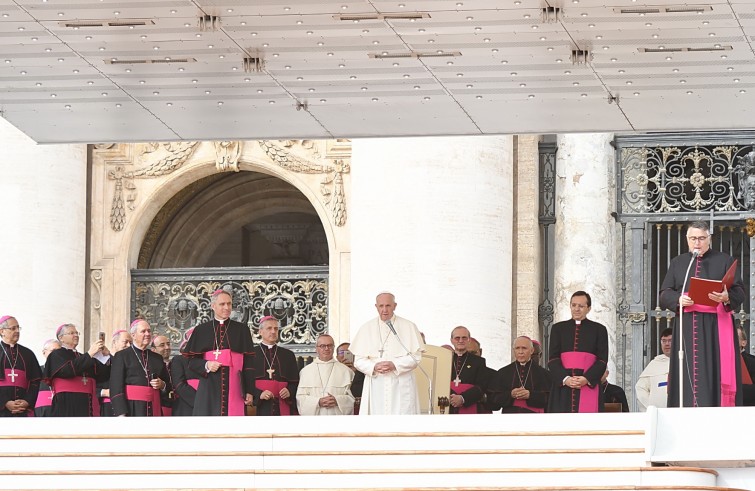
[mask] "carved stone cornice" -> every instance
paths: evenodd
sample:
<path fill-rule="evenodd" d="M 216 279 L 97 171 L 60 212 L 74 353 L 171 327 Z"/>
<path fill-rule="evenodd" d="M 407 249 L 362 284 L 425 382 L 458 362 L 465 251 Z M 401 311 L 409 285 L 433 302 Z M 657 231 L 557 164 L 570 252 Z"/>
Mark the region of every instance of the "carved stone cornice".
<path fill-rule="evenodd" d="M 268 140 L 260 140 L 259 145 L 272 162 L 282 168 L 291 172 L 306 174 L 324 174 L 321 181 L 320 190 L 324 203 L 329 205 L 335 225 L 339 227 L 345 225 L 347 216 L 343 178 L 343 174 L 350 172 L 350 163 L 341 159 L 333 159 L 329 162 L 323 163 L 318 163 L 291 152 L 290 148 L 293 146 L 293 141 L 275 142 Z M 304 148 L 308 148 L 303 140 L 301 144 Z"/>

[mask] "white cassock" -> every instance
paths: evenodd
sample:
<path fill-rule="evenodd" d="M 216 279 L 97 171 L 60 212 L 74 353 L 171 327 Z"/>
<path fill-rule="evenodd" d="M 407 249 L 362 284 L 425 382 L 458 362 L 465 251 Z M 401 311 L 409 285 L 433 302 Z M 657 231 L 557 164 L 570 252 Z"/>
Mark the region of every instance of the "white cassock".
<path fill-rule="evenodd" d="M 370 414 L 418 414 L 420 406 L 414 370 L 421 358 L 421 354 L 425 347 L 415 323 L 394 315 L 392 323 L 402 341 L 400 342 L 383 321 L 377 318 L 365 323 L 358 331 L 349 348 L 355 356 L 354 366 L 365 375 L 359 415 Z M 396 367 L 393 372 L 385 374 L 374 373 L 374 366 L 381 361 L 392 361 Z"/>
<path fill-rule="evenodd" d="M 669 357 L 664 354 L 660 354 L 653 359 L 643 371 L 639 377 L 635 387 L 635 391 L 636 397 L 642 411 L 646 411 L 647 407 L 654 406 L 664 408 L 667 406 L 667 391 L 669 367 Z"/>
<path fill-rule="evenodd" d="M 322 361 L 318 358 L 300 371 L 300 379 L 296 395 L 297 404 L 300 415 L 353 415 L 355 399 L 350 390 L 354 372 L 346 366 L 334 359 Z M 319 407 L 319 399 L 329 394 L 335 397 L 338 406 L 331 408 Z"/>

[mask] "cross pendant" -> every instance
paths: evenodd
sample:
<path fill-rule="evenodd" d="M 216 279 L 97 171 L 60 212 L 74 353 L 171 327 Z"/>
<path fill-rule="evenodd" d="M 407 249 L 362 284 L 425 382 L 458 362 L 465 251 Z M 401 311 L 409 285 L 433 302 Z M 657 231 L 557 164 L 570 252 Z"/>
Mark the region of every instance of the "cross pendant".
<path fill-rule="evenodd" d="M 454 383 L 457 388 L 461 382 L 461 381 L 458 375 L 457 376 L 454 380 Z"/>
<path fill-rule="evenodd" d="M 221 353 L 222 352 L 218 349 L 216 349 L 213 353 L 216 361 L 218 359 Z"/>
<path fill-rule="evenodd" d="M 266 370 L 266 372 L 268 373 L 270 380 L 271 378 L 272 380 L 275 369 L 273 369 L 272 367 Z"/>
<path fill-rule="evenodd" d="M 382 358 L 384 353 L 384 351 L 385 350 L 381 349 L 379 351 L 379 357 Z"/>
<path fill-rule="evenodd" d="M 83 385 L 87 386 L 88 380 L 86 375 L 85 373 L 82 377 L 82 381 Z"/>
<path fill-rule="evenodd" d="M 9 378 L 11 378 L 13 384 L 14 382 L 15 384 L 15 379 L 17 375 L 14 369 L 13 368 L 9 374 Z"/>

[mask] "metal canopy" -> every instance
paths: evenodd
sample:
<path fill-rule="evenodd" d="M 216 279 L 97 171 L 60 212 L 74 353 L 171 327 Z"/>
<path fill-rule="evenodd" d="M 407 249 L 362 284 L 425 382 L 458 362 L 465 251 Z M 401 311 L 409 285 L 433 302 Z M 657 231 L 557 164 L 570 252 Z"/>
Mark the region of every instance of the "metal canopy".
<path fill-rule="evenodd" d="M 0 109 L 4 117 L 38 142 L 87 142 L 175 140 L 364 137 L 418 135 L 466 135 L 600 131 L 636 131 L 751 128 L 755 98 L 754 40 L 755 1 L 734 0 L 703 3 L 584 0 L 396 0 L 392 1 L 244 0 L 118 0 L 0 0 Z"/>

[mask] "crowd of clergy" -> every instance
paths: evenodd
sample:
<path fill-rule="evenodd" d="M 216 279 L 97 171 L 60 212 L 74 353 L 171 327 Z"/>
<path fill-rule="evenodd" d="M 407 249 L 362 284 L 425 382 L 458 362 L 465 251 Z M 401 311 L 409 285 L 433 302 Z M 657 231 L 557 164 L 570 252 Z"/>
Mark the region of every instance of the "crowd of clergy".
<path fill-rule="evenodd" d="M 33 352 L 19 343 L 21 327 L 13 316 L 0 317 L 2 371 L 0 375 L 1 416 L 107 416 L 288 415 L 409 414 L 420 413 L 414 370 L 426 345 L 414 323 L 395 315 L 395 296 L 386 292 L 377 296 L 378 317 L 364 324 L 352 342 L 337 345 L 329 334 L 320 334 L 315 341 L 316 358 L 301 369 L 293 352 L 279 344 L 279 320 L 263 316 L 259 323 L 260 343 L 254 344 L 248 326 L 230 319 L 233 296 L 221 289 L 212 295 L 213 319 L 188 330 L 176 356 L 172 356 L 171 341 L 164 335 L 153 336 L 148 321 L 137 319 L 127 329 L 114 332 L 109 349 L 101 337 L 83 353 L 77 351 L 80 335 L 75 324 L 62 324 L 42 348 L 45 363 L 41 366 Z M 588 294 L 578 291 L 571 299 L 572 320 L 554 325 L 548 368 L 541 366 L 541 344 L 523 335 L 513 341 L 513 362 L 497 370 L 488 367 L 479 344 L 464 325 L 453 328 L 446 348 L 452 351 L 450 390 L 447 406 L 450 414 L 553 412 L 588 412 L 604 410 L 606 403 L 617 403 L 624 412 L 629 410 L 623 389 L 608 383 L 606 366 L 608 343 L 605 327 L 586 318 L 591 302 Z M 664 379 L 663 369 L 653 369 L 637 383 L 640 406 L 660 405 L 662 397 L 653 393 Z M 665 334 L 661 339 L 664 348 L 670 345 Z M 584 359 L 571 360 L 575 353 Z"/>

